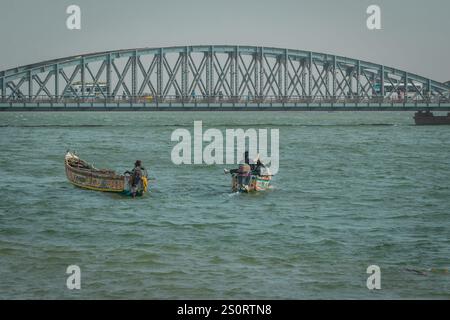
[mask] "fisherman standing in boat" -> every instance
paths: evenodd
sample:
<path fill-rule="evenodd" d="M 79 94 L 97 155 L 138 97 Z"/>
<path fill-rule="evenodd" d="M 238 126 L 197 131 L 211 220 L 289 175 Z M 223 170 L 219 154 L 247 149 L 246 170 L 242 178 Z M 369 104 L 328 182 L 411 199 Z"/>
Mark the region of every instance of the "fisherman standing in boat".
<path fill-rule="evenodd" d="M 141 160 L 136 160 L 134 170 L 133 168 L 131 172 L 129 171 L 125 171 L 124 174 L 130 174 L 131 176 L 131 194 L 133 198 L 135 198 L 137 193 L 138 187 L 141 182 L 144 175 L 145 169 L 142 165 Z"/>
<path fill-rule="evenodd" d="M 259 158 L 258 158 L 256 162 L 255 168 L 253 170 L 254 174 L 259 175 L 257 176 L 261 176 L 264 170 L 265 169 L 266 169 L 265 165 L 263 164 Z"/>

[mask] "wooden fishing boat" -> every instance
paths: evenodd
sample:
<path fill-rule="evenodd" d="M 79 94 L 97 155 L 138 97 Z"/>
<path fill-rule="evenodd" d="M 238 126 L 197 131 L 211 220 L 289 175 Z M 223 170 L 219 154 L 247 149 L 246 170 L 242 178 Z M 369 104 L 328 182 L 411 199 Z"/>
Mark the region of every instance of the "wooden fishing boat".
<path fill-rule="evenodd" d="M 118 175 L 115 171 L 95 168 L 94 166 L 83 160 L 73 153 L 68 151 L 65 156 L 65 169 L 68 180 L 75 186 L 86 189 L 99 191 L 121 193 L 127 195 L 131 195 L 131 181 L 132 177 L 129 175 Z M 136 196 L 142 196 L 147 190 L 147 175 L 145 173 L 141 180 L 137 185 Z"/>
<path fill-rule="evenodd" d="M 269 189 L 270 183 L 272 177 L 266 168 L 260 168 L 263 170 L 256 170 L 256 172 L 251 170 L 249 165 L 241 164 L 238 170 L 230 172 L 232 177 L 232 191 L 235 192 L 245 192 L 245 193 L 257 191 L 263 191 Z"/>
<path fill-rule="evenodd" d="M 257 191 L 263 191 L 268 189 L 270 184 L 271 176 L 261 176 L 252 174 L 247 176 L 237 173 L 232 175 L 232 192 L 243 192 L 245 193 Z"/>

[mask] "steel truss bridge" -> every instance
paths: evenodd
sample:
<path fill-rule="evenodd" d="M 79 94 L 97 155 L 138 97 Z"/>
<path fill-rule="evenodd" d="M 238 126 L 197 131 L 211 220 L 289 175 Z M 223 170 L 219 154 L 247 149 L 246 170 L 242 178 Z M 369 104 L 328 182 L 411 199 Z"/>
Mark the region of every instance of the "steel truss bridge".
<path fill-rule="evenodd" d="M 0 72 L 0 110 L 213 110 L 419 110 L 450 110 L 450 85 L 429 79 L 419 75 L 374 63 L 329 54 L 306 51 L 266 47 L 219 45 L 201 45 L 158 48 L 145 48 L 121 50 L 87 54 L 57 59 L 14 68 Z"/>

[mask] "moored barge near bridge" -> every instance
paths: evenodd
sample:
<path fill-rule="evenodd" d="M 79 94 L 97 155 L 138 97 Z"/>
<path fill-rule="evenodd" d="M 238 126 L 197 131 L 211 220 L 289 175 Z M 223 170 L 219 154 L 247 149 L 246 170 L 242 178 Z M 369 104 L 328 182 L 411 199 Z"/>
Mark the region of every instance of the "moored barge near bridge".
<path fill-rule="evenodd" d="M 416 126 L 417 125 L 450 125 L 450 113 L 446 113 L 448 114 L 443 116 L 438 116 L 434 115 L 431 111 L 420 111 L 415 113 L 414 118 Z"/>

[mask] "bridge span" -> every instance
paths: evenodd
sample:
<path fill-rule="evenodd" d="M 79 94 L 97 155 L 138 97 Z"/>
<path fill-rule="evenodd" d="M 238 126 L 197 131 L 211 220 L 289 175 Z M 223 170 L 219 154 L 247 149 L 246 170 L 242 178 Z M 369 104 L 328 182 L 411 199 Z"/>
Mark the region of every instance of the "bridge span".
<path fill-rule="evenodd" d="M 450 84 L 440 82 L 406 71 L 370 62 L 330 54 L 299 50 L 266 47 L 219 45 L 201 45 L 158 48 L 140 48 L 85 54 L 47 61 L 0 71 L 0 111 L 17 111 L 116 110 L 180 111 L 201 110 L 258 111 L 262 110 L 347 111 L 412 111 L 417 110 L 450 111 Z"/>

